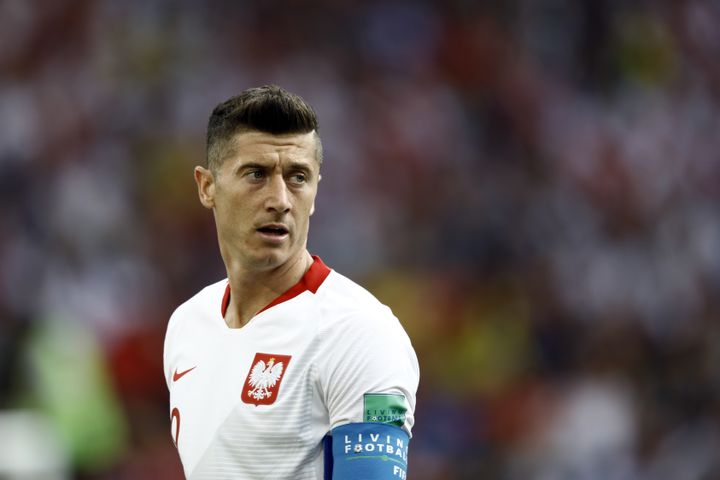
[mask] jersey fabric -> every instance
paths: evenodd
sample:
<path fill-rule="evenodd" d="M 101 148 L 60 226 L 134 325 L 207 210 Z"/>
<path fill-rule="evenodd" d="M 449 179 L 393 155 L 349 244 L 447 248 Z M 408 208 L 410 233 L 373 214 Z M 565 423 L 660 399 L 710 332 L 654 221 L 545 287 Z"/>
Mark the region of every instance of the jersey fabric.
<path fill-rule="evenodd" d="M 332 442 L 324 441 L 334 428 L 353 423 L 375 422 L 398 426 L 410 436 L 414 420 L 415 398 L 419 377 L 417 358 L 406 333 L 393 313 L 362 287 L 324 265 L 317 256 L 299 283 L 279 297 L 239 329 L 229 328 L 223 319 L 231 294 L 227 279 L 207 287 L 176 309 L 169 321 L 164 348 L 164 371 L 170 394 L 171 431 L 187 477 L 193 479 L 329 479 L 328 456 L 332 456 Z"/>

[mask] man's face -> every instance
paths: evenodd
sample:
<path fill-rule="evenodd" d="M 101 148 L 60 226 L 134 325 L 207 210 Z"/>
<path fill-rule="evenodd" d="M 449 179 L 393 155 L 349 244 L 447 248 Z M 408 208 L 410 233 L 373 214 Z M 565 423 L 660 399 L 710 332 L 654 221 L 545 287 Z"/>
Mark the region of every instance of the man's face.
<path fill-rule="evenodd" d="M 237 134 L 231 142 L 224 160 L 214 173 L 196 166 L 195 175 L 201 201 L 207 208 L 213 208 L 221 252 L 227 266 L 229 262 L 241 268 L 256 270 L 275 268 L 288 262 L 299 260 L 305 252 L 310 218 L 313 212 L 319 177 L 319 165 L 316 159 L 316 138 L 314 133 L 277 135 L 254 131 Z"/>

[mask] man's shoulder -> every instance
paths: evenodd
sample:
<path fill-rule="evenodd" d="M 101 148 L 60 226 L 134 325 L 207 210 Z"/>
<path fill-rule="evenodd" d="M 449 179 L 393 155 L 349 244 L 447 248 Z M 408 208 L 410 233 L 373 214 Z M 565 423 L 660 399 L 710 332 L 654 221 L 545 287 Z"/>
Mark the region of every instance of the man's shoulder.
<path fill-rule="evenodd" d="M 319 308 L 322 313 L 323 323 L 326 328 L 372 328 L 378 326 L 400 326 L 399 322 L 389 307 L 384 304 L 365 288 L 349 278 L 333 270 L 318 293 Z"/>
<path fill-rule="evenodd" d="M 347 277 L 333 270 L 324 283 L 318 293 L 319 297 L 326 307 L 336 306 L 344 309 L 357 310 L 387 308 L 371 293 L 364 287 Z"/>
<path fill-rule="evenodd" d="M 228 281 L 226 278 L 207 286 L 179 305 L 174 311 L 170 318 L 170 323 L 180 321 L 189 315 L 195 316 L 199 313 L 208 314 L 214 307 L 219 313 L 221 310 L 221 301 L 225 291 Z"/>
<path fill-rule="evenodd" d="M 213 321 L 213 315 L 220 316 L 221 308 L 221 300 L 228 280 L 221 280 L 204 288 L 178 306 L 171 315 L 167 326 L 164 344 L 164 360 L 166 379 L 170 386 L 170 364 L 175 365 L 179 352 L 191 345 L 195 347 L 199 345 L 198 340 L 203 336 L 199 333 L 207 332 Z"/>

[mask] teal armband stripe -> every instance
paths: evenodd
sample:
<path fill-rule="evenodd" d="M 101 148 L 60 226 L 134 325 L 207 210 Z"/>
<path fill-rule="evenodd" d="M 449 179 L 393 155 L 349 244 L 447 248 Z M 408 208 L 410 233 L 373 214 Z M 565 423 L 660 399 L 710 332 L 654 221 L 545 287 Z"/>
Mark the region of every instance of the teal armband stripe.
<path fill-rule="evenodd" d="M 407 460 L 409 436 L 401 427 L 381 423 L 369 422 L 367 423 L 353 423 L 334 428 L 332 433 L 333 471 L 332 480 L 368 480 L 405 479 L 407 475 Z"/>

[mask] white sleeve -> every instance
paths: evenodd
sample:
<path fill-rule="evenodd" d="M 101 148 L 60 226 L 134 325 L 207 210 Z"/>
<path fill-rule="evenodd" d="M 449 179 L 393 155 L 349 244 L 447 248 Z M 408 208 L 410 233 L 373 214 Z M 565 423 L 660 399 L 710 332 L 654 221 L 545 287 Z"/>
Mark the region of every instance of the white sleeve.
<path fill-rule="evenodd" d="M 410 436 L 414 421 L 415 399 L 419 378 L 419 368 L 417 359 L 409 339 L 398 320 L 387 307 L 381 306 L 351 314 L 331 326 L 325 334 L 326 349 L 319 362 L 320 384 L 329 414 L 331 429 L 348 423 L 373 422 L 392 424 L 403 427 Z"/>

